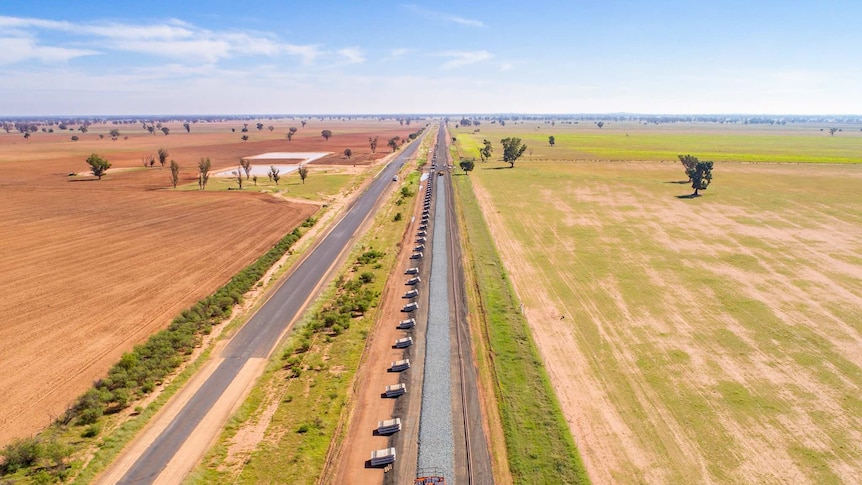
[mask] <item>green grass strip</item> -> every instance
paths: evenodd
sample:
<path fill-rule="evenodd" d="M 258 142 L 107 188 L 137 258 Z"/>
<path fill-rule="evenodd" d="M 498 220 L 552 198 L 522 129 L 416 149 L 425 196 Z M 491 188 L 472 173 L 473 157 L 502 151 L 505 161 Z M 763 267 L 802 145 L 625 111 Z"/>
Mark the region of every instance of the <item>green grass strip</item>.
<path fill-rule="evenodd" d="M 495 387 L 503 425 L 509 463 L 514 482 L 518 484 L 562 483 L 569 484 L 585 484 L 590 482 L 530 332 L 527 322 L 518 309 L 518 301 L 495 247 L 492 236 L 473 192 L 469 176 L 452 177 L 457 199 L 467 227 L 464 246 L 470 248 L 472 260 L 468 269 L 474 271 L 482 305 L 485 311 L 484 320 L 489 338 L 496 382 Z"/>

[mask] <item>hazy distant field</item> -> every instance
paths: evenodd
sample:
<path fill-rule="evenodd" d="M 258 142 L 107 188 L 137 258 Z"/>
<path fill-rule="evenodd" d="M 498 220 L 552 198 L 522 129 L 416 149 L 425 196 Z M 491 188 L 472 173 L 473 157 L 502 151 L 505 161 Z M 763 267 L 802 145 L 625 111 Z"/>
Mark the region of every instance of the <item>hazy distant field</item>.
<path fill-rule="evenodd" d="M 478 163 L 470 176 L 516 288 L 592 480 L 597 483 L 857 483 L 862 481 L 862 323 L 862 165 L 716 164 L 714 183 L 699 200 L 677 199 L 692 189 L 676 182 L 683 178 L 680 164 L 645 162 L 531 162 L 528 155 L 510 171 L 498 162 Z M 717 148 L 736 159 L 773 160 L 779 154 L 815 160 L 830 143 L 838 147 L 827 155 L 834 161 L 860 161 L 862 135 L 789 133 L 786 140 L 767 129 L 751 134 L 730 130 L 710 135 L 692 129 L 676 132 L 621 130 L 575 127 L 568 136 L 542 126 L 538 133 L 523 133 L 527 142 L 545 141 L 533 149 L 533 160 L 548 157 L 670 159 L 680 152 L 718 160 Z M 499 155 L 501 137 L 516 133 L 514 127 L 487 129 L 483 123 L 480 134 L 452 133 L 468 149 L 488 136 Z M 554 131 L 559 147 L 547 147 L 547 136 Z"/>
<path fill-rule="evenodd" d="M 559 124 L 554 126 L 539 122 L 509 123 L 504 127 L 484 122 L 478 127 L 470 126 L 452 130 L 453 136 L 468 135 L 460 142 L 462 153 L 479 159 L 477 149 L 485 137 L 499 146 L 500 138 L 513 135 L 521 137 L 532 151 L 525 154 L 526 160 L 619 160 L 676 161 L 678 154 L 690 153 L 704 160 L 752 162 L 862 163 L 862 131 L 857 127 L 847 126 L 833 136 L 818 126 L 807 125 L 774 127 L 770 126 L 703 124 L 666 124 L 645 126 L 633 123 L 610 123 L 600 129 L 592 123 L 582 121 L 577 125 Z M 552 147 L 547 143 L 550 135 L 555 135 L 556 146 Z M 497 147 L 495 157 L 501 154 Z M 472 133 L 477 127 L 480 133 Z"/>

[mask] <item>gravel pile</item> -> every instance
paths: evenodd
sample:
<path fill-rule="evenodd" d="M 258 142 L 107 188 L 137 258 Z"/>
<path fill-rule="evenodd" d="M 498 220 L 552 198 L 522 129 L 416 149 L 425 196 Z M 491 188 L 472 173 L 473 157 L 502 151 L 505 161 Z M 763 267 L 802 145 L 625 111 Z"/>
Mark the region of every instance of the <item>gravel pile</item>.
<path fill-rule="evenodd" d="M 454 450 L 451 399 L 449 319 L 448 264 L 446 245 L 446 194 L 444 190 L 437 190 L 433 227 L 431 272 L 428 285 L 429 299 L 428 323 L 426 337 L 424 377 L 420 423 L 418 465 L 418 469 L 436 469 L 442 471 L 448 483 L 454 483 Z M 432 185 L 441 185 L 443 177 L 436 177 L 438 182 Z"/>

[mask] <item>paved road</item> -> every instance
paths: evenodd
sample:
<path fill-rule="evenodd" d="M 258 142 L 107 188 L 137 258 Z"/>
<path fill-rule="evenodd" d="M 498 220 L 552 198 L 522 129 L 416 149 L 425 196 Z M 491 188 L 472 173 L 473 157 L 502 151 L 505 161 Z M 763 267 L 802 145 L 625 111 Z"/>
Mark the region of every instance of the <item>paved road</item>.
<path fill-rule="evenodd" d="M 274 348 L 287 326 L 291 323 L 331 266 L 348 244 L 361 224 L 377 205 L 383 191 L 391 182 L 392 178 L 417 149 L 419 143 L 415 142 L 408 146 L 385 168 L 351 207 L 346 215 L 323 240 L 289 276 L 270 299 L 233 338 L 221 356 L 225 359 L 166 428 L 137 460 L 119 482 L 123 484 L 152 484 L 210 409 L 234 379 L 250 358 L 266 358 Z"/>

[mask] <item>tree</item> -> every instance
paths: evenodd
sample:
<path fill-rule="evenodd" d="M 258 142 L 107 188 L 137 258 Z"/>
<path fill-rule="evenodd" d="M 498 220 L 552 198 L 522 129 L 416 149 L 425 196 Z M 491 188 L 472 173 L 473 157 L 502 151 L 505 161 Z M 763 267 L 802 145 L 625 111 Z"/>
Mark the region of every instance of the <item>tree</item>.
<path fill-rule="evenodd" d="M 186 122 L 182 124 L 184 125 L 183 126 L 187 132 L 188 133 L 190 133 L 190 123 Z"/>
<path fill-rule="evenodd" d="M 200 189 L 204 190 L 207 184 L 209 176 L 209 172 L 211 167 L 211 162 L 209 158 L 201 158 L 198 165 L 199 171 L 199 181 L 198 179 Z"/>
<path fill-rule="evenodd" d="M 376 153 L 376 150 L 378 141 L 378 137 L 376 136 L 373 138 L 369 137 L 369 141 L 370 147 L 372 154 Z"/>
<path fill-rule="evenodd" d="M 332 136 L 332 132 L 329 130 L 323 130 L 321 131 L 321 135 L 325 140 L 329 141 L 327 140 Z"/>
<path fill-rule="evenodd" d="M 555 146 L 555 138 L 552 134 L 548 139 L 549 144 L 551 147 Z"/>
<path fill-rule="evenodd" d="M 244 142 L 248 140 L 249 138 L 249 136 L 247 135 L 243 135 L 241 138 Z"/>
<path fill-rule="evenodd" d="M 387 143 L 389 147 L 391 147 L 393 152 L 397 150 L 400 137 L 401 136 L 395 136 L 389 139 Z"/>
<path fill-rule="evenodd" d="M 480 149 L 480 157 L 483 162 L 491 158 L 493 150 L 492 144 L 489 140 L 485 139 L 483 141 L 483 148 Z"/>
<path fill-rule="evenodd" d="M 346 148 L 343 153 L 348 159 L 348 160 L 350 159 L 352 155 L 352 151 L 350 148 Z"/>
<path fill-rule="evenodd" d="M 308 121 L 302 120 L 301 123 L 302 128 L 304 128 L 306 126 L 307 122 Z"/>
<path fill-rule="evenodd" d="M 304 185 L 304 183 L 306 178 L 307 178 L 308 174 L 308 168 L 304 166 L 300 166 L 298 170 L 298 173 Z"/>
<path fill-rule="evenodd" d="M 28 140 L 29 140 L 29 139 L 31 135 L 28 131 L 27 133 L 24 133 L 24 138 Z"/>
<path fill-rule="evenodd" d="M 242 170 L 238 170 L 234 172 L 233 172 L 236 176 L 237 181 L 239 189 L 242 190 L 242 183 L 243 179 L 242 174 Z"/>
<path fill-rule="evenodd" d="M 253 181 L 255 186 L 257 186 L 257 182 L 258 178 L 257 175 L 256 175 L 252 177 L 252 181 Z"/>
<path fill-rule="evenodd" d="M 166 137 L 169 134 L 170 130 L 168 127 L 162 127 L 161 130 Z"/>
<path fill-rule="evenodd" d="M 246 173 L 246 179 L 248 179 L 250 175 L 251 168 L 252 168 L 249 160 L 247 159 L 241 159 L 240 161 L 240 165 L 245 173 Z"/>
<path fill-rule="evenodd" d="M 173 188 L 176 188 L 179 180 L 179 166 L 177 162 L 172 159 L 170 163 L 171 177 L 171 181 Z"/>
<path fill-rule="evenodd" d="M 111 166 L 110 162 L 96 154 L 97 153 L 93 153 L 86 159 L 86 163 L 91 167 L 91 171 L 94 176 L 97 176 L 100 181 L 102 177 L 107 171 Z"/>
<path fill-rule="evenodd" d="M 147 129 L 150 134 L 155 135 L 155 128 L 153 125 L 149 125 L 148 127 L 147 125 Z"/>
<path fill-rule="evenodd" d="M 503 158 L 504 162 L 509 163 L 511 168 L 513 168 L 515 162 L 524 152 L 527 148 L 526 145 L 522 144 L 520 138 L 514 137 L 508 137 L 501 140 L 504 149 Z"/>
<path fill-rule="evenodd" d="M 76 135 L 73 135 L 71 138 L 72 141 L 78 141 L 79 139 L 80 138 Z"/>
<path fill-rule="evenodd" d="M 289 131 L 286 136 L 289 142 L 291 141 L 294 134 L 294 132 Z"/>
<path fill-rule="evenodd" d="M 291 134 L 294 134 L 299 130 L 295 127 L 291 127 L 290 126 L 289 131 Z"/>
<path fill-rule="evenodd" d="M 688 154 L 684 155 L 678 155 L 678 157 L 683 166 L 687 176 L 689 176 L 689 182 L 691 179 L 690 172 L 695 169 L 698 162 L 698 158 Z"/>
<path fill-rule="evenodd" d="M 264 128 L 264 124 L 260 122 L 259 121 L 256 125 L 257 129 L 260 131 Z"/>
<path fill-rule="evenodd" d="M 459 163 L 462 170 L 464 170 L 465 174 L 469 173 L 468 172 L 473 170 L 475 165 L 473 161 L 471 160 L 464 160 Z"/>
<path fill-rule="evenodd" d="M 279 179 L 281 178 L 279 174 L 280 170 L 274 166 L 271 166 L 270 169 L 269 175 L 272 180 L 278 185 Z"/>
<path fill-rule="evenodd" d="M 596 124 L 600 129 L 604 126 L 604 122 L 602 121 L 597 122 Z"/>
<path fill-rule="evenodd" d="M 268 129 L 271 132 L 273 132 L 274 128 L 274 126 L 270 125 L 269 124 Z"/>
<path fill-rule="evenodd" d="M 115 139 L 119 137 L 121 135 L 119 130 L 115 128 L 115 129 L 110 130 L 109 133 L 110 136 Z"/>
<path fill-rule="evenodd" d="M 88 127 L 85 125 L 80 125 L 78 129 L 82 134 L 88 132 Z M 8 131 L 7 132 L 8 134 Z"/>
<path fill-rule="evenodd" d="M 159 148 L 157 154 L 158 154 L 159 162 L 162 167 L 164 167 L 168 156 L 169 154 L 168 150 L 164 148 Z"/>
<path fill-rule="evenodd" d="M 830 136 L 834 136 L 834 134 L 838 131 L 840 131 L 837 128 L 833 127 L 831 128 L 829 128 L 829 130 Z"/>
<path fill-rule="evenodd" d="M 692 182 L 692 187 L 694 190 L 693 196 L 698 196 L 698 190 L 706 190 L 710 183 L 712 178 L 713 161 L 698 161 L 693 169 L 686 172 Z"/>

